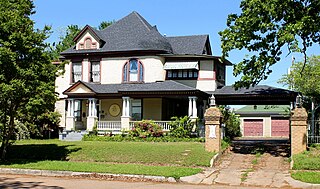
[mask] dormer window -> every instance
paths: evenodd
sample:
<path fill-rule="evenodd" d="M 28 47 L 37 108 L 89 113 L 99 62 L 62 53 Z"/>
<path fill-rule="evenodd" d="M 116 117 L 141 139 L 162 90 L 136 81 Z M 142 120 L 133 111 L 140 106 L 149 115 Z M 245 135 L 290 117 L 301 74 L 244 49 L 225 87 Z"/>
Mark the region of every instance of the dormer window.
<path fill-rule="evenodd" d="M 123 72 L 123 82 L 143 82 L 143 66 L 141 62 L 136 59 L 132 59 L 124 65 Z"/>
<path fill-rule="evenodd" d="M 91 49 L 92 47 L 92 40 L 90 38 L 86 38 L 88 39 L 85 39 L 85 49 Z"/>

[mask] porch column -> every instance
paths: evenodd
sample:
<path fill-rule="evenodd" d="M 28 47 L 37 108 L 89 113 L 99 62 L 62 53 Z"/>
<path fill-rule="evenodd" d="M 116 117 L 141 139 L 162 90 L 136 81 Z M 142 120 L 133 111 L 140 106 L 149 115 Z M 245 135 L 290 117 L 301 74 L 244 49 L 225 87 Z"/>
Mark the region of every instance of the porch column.
<path fill-rule="evenodd" d="M 67 99 L 68 103 L 67 113 L 66 122 L 66 130 L 69 131 L 74 130 L 75 125 L 74 114 L 74 99 Z"/>
<path fill-rule="evenodd" d="M 130 128 L 130 112 L 131 102 L 130 97 L 122 97 L 123 101 L 122 111 L 121 122 L 121 126 L 123 130 L 129 130 Z"/>
<path fill-rule="evenodd" d="M 87 130 L 89 131 L 93 131 L 95 124 L 97 120 L 97 109 L 96 105 L 97 99 L 91 98 L 87 100 L 89 101 L 89 107 L 87 121 Z"/>
<path fill-rule="evenodd" d="M 193 114 L 192 109 L 192 103 L 193 105 L 192 101 L 193 97 L 189 97 L 189 101 L 188 114 L 189 117 L 192 117 L 192 112 Z"/>
<path fill-rule="evenodd" d="M 196 100 L 197 102 L 197 97 L 193 97 L 192 113 L 192 117 L 195 118 L 197 118 L 197 107 Z"/>

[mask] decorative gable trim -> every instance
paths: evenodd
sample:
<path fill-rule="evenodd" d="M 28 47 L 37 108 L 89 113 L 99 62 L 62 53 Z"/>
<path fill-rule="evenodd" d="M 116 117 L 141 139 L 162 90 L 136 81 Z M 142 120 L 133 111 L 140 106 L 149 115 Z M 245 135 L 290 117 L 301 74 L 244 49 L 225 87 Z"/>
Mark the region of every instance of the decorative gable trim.
<path fill-rule="evenodd" d="M 86 34 L 84 33 L 88 30 L 95 36 L 92 36 L 98 39 L 101 40 L 101 39 L 93 29 L 93 28 L 88 25 L 86 25 L 79 33 L 73 40 L 75 42 L 77 42 L 83 34 Z"/>
<path fill-rule="evenodd" d="M 78 81 L 62 93 L 65 95 L 76 94 L 95 94 L 94 90 L 93 90 L 89 87 L 83 82 L 82 81 Z"/>

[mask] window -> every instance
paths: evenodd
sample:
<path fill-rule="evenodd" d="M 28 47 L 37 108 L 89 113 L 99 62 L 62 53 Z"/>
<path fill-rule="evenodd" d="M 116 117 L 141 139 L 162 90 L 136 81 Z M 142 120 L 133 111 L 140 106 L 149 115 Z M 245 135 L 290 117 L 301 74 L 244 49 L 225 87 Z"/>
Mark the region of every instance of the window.
<path fill-rule="evenodd" d="M 77 80 L 82 80 L 82 63 L 80 62 L 75 62 L 73 63 L 72 64 L 72 81 L 73 83 L 79 81 Z"/>
<path fill-rule="evenodd" d="M 198 78 L 198 70 L 192 69 L 188 69 L 190 70 L 167 70 L 167 79 L 196 79 Z"/>
<path fill-rule="evenodd" d="M 92 63 L 91 61 L 90 77 L 90 82 L 100 82 L 100 62 L 98 61 L 93 61 Z"/>
<path fill-rule="evenodd" d="M 81 114 L 82 110 L 82 101 L 80 100 L 75 100 L 74 103 L 75 103 L 74 106 L 74 113 L 75 121 L 82 121 L 81 117 L 82 118 Z"/>
<path fill-rule="evenodd" d="M 143 82 L 143 66 L 141 62 L 136 59 L 132 59 L 124 65 L 123 72 L 123 81 L 126 82 Z"/>
<path fill-rule="evenodd" d="M 88 39 L 85 39 L 85 49 L 91 49 L 92 45 L 92 42 L 90 38 L 86 38 Z"/>
<path fill-rule="evenodd" d="M 142 119 L 142 104 L 141 99 L 133 99 L 132 102 L 131 110 L 132 114 L 132 120 L 137 121 L 143 120 Z"/>

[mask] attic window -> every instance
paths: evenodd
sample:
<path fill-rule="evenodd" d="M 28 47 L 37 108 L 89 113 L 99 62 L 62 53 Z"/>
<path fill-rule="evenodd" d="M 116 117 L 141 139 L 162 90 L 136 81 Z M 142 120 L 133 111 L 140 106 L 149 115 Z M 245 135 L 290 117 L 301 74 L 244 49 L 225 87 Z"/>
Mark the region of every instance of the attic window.
<path fill-rule="evenodd" d="M 88 37 L 85 41 L 85 49 L 91 49 L 92 47 L 92 40 L 89 38 Z"/>

